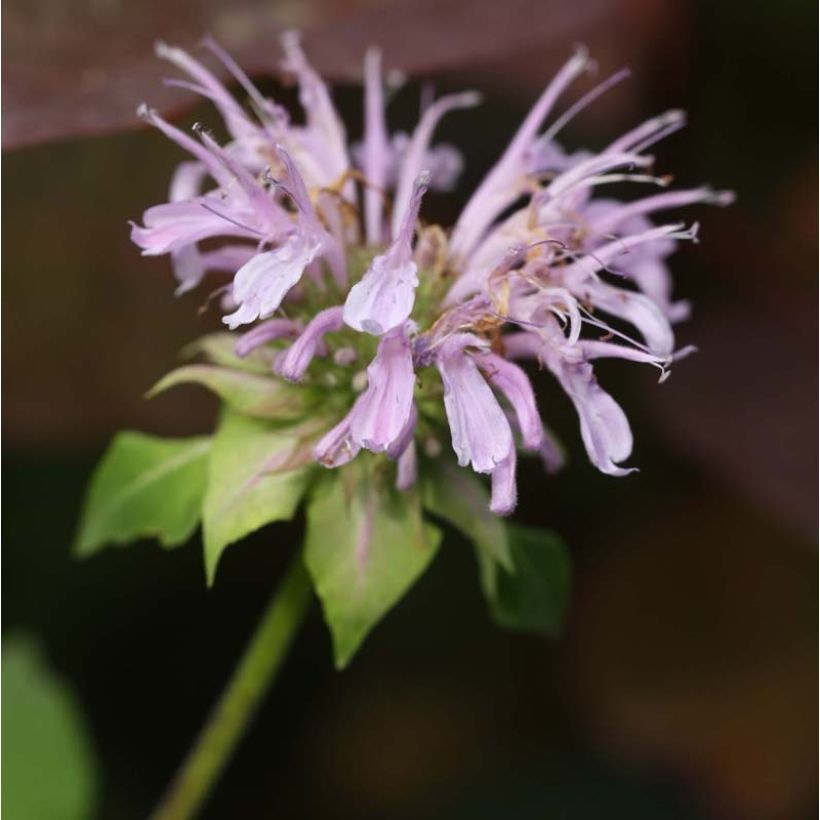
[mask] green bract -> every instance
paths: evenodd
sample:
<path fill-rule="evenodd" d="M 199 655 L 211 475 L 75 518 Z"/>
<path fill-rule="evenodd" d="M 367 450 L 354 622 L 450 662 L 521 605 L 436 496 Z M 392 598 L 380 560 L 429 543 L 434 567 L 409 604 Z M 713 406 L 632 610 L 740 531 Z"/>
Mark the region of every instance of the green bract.
<path fill-rule="evenodd" d="M 192 358 L 201 355 L 210 363 L 264 376 L 270 376 L 273 361 L 272 350 L 262 346 L 241 358 L 235 355 L 236 335 L 227 331 L 209 334 L 199 338 L 185 348 L 182 353 L 185 358 Z"/>
<path fill-rule="evenodd" d="M 525 527 L 508 522 L 494 515 L 488 509 L 486 488 L 474 474 L 447 463 L 429 469 L 424 485 L 426 509 L 458 529 L 474 545 L 480 570 L 481 584 L 493 620 L 500 626 L 531 631 L 554 637 L 558 636 L 562 629 L 570 581 L 570 568 L 567 551 L 561 540 L 552 532 Z"/>
<path fill-rule="evenodd" d="M 512 573 L 489 561 L 485 555 L 479 554 L 482 570 L 482 582 L 493 620 L 500 626 L 534 632 L 553 637 L 559 636 L 563 630 L 570 580 L 570 566 L 566 549 L 560 538 L 551 532 L 508 523 L 507 530 L 514 568 Z"/>
<path fill-rule="evenodd" d="M 437 519 L 461 532 L 475 547 L 481 584 L 493 620 L 500 625 L 555 636 L 561 631 L 570 571 L 564 546 L 553 534 L 510 525 L 488 510 L 488 492 L 480 476 L 457 467 L 449 453 L 435 458 L 421 457 L 417 488 L 400 492 L 395 489 L 395 466 L 387 457 L 363 452 L 347 465 L 328 471 L 316 463 L 311 453 L 317 440 L 339 420 L 355 397 L 355 368 L 338 369 L 331 360 L 316 360 L 303 383 L 293 385 L 274 375 L 271 368 L 280 344 L 273 342 L 240 359 L 234 353 L 235 336 L 216 332 L 189 346 L 185 354 L 202 356 L 206 361 L 183 366 L 163 377 L 148 395 L 152 397 L 172 387 L 191 384 L 207 388 L 223 401 L 214 437 L 163 439 L 137 432 L 123 432 L 114 439 L 92 478 L 75 546 L 77 555 L 87 556 L 109 543 L 119 544 L 154 536 L 167 548 L 188 542 L 201 521 L 207 582 L 212 584 L 220 557 L 228 545 L 269 524 L 292 519 L 303 504 L 307 513 L 303 556 L 332 636 L 336 666 L 345 667 L 370 631 L 428 568 L 438 549 L 443 535 L 430 519 Z M 436 437 L 441 430 L 440 383 L 430 378 L 417 386 L 420 435 Z M 361 345 L 374 344 L 369 336 L 355 336 Z M 360 360 L 366 363 L 373 352 L 360 350 Z"/>
<path fill-rule="evenodd" d="M 308 501 L 305 560 L 333 637 L 336 665 L 341 668 L 347 664 L 369 631 L 403 595 L 431 562 L 439 546 L 441 535 L 437 528 L 424 522 L 420 499 L 414 491 L 400 493 L 392 488 L 392 470 L 385 470 L 385 462 L 374 457 L 363 457 L 338 470 L 325 474 Z"/>
<path fill-rule="evenodd" d="M 108 543 L 123 544 L 144 537 L 155 537 L 166 547 L 178 546 L 188 540 L 199 522 L 206 485 L 207 463 L 211 443 L 208 437 L 196 437 L 185 439 L 162 439 L 137 432 L 125 431 L 115 437 L 93 475 L 75 544 L 75 552 L 80 555 L 90 554 Z"/>
<path fill-rule="evenodd" d="M 173 371 L 161 379 L 151 390 L 148 395 L 152 397 L 174 386 L 189 383 L 199 384 L 211 390 L 234 410 L 251 417 L 274 419 L 280 421 L 292 421 L 302 419 L 309 408 L 310 391 L 299 390 L 282 381 L 234 369 L 209 365 L 188 365 Z"/>
<path fill-rule="evenodd" d="M 278 430 L 262 421 L 229 411 L 224 413 L 214 438 L 208 469 L 208 484 L 202 511 L 206 573 L 210 583 L 213 579 L 218 560 L 226 546 L 269 523 L 291 519 L 299 506 L 313 471 L 317 468 L 298 434 L 291 430 Z"/>

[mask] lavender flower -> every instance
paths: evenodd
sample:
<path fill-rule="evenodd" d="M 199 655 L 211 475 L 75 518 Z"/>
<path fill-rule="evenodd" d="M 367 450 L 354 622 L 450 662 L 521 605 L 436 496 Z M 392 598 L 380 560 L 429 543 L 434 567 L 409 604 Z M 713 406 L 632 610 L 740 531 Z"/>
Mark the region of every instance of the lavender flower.
<path fill-rule="evenodd" d="M 553 375 L 577 410 L 582 438 L 591 462 L 604 473 L 619 476 L 631 472 L 632 431 L 623 410 L 595 379 L 593 361 L 616 357 L 658 367 L 664 380 L 672 363 L 692 348 L 676 349 L 673 325 L 688 316 L 689 304 L 675 300 L 667 260 L 680 242 L 696 240 L 697 225 L 650 223 L 651 214 L 696 203 L 729 204 L 733 195 L 704 188 L 656 193 L 624 202 L 597 196 L 599 188 L 615 181 L 666 187 L 669 179 L 655 175 L 648 147 L 684 125 L 684 115 L 674 110 L 639 125 L 599 152 L 565 152 L 555 137 L 576 113 L 627 74 L 614 74 L 547 124 L 566 89 L 590 68 L 585 51 L 573 55 L 543 92 L 500 158 L 473 193 L 449 235 L 435 225 L 420 230 L 419 213 L 426 190 L 451 189 L 464 163 L 454 146 L 432 144 L 443 116 L 479 102 L 474 91 L 427 101 L 412 135 L 388 133 L 380 52 L 369 50 L 364 63 L 365 107 L 363 141 L 350 149 L 328 88 L 308 62 L 295 33 L 283 36 L 283 70 L 297 80 L 305 125 L 294 125 L 282 107 L 264 96 L 212 40 L 205 45 L 239 83 L 251 104 L 252 116 L 202 64 L 179 49 L 160 46 L 157 51 L 187 76 L 173 81 L 214 102 L 231 138 L 221 146 L 201 127 L 190 137 L 143 106 L 141 115 L 191 155 L 174 173 L 168 202 L 148 209 L 131 237 L 146 255 L 170 254 L 182 292 L 209 278 L 228 276 L 224 322 L 232 329 L 262 321 L 236 338 L 237 357 L 270 347 L 273 379 L 284 379 L 321 395 L 333 422 L 311 445 L 317 463 L 337 468 L 367 449 L 397 462 L 397 487 L 410 488 L 430 451 L 423 443 L 440 438 L 447 424 L 458 465 L 492 476 L 491 511 L 503 516 L 515 509 L 517 448 L 538 452 L 551 472 L 562 464 L 561 450 L 541 419 L 530 377 L 517 362 L 530 360 Z"/>

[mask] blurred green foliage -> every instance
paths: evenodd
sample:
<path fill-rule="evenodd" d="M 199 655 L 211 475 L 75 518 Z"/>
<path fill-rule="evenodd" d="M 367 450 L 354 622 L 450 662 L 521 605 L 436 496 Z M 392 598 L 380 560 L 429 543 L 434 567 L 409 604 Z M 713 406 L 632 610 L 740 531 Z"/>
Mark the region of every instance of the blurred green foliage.
<path fill-rule="evenodd" d="M 37 642 L 31 637 L 18 634 L 4 638 L 2 653 L 2 731 L 3 767 L 2 814 L 10 820 L 86 820 L 91 816 L 97 790 L 97 776 L 93 750 L 79 706 L 71 692 L 49 667 Z"/>

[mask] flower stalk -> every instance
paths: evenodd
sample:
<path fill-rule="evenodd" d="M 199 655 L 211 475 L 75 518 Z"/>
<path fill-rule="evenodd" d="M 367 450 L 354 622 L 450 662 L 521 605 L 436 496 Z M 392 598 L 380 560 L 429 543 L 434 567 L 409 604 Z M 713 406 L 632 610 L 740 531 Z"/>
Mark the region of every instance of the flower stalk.
<path fill-rule="evenodd" d="M 189 820 L 201 809 L 256 712 L 268 688 L 275 677 L 306 614 L 311 598 L 311 584 L 299 553 L 295 558 L 265 612 L 247 648 L 211 716 L 157 808 L 151 816 L 151 820 Z"/>

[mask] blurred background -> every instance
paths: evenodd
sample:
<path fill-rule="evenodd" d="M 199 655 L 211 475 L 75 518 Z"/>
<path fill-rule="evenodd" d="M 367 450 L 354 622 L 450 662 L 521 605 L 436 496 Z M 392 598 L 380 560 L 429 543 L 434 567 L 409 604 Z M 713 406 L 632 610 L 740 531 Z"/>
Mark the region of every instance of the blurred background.
<path fill-rule="evenodd" d="M 586 461 L 569 403 L 546 378 L 539 403 L 572 457 L 563 475 L 547 478 L 534 462 L 522 466 L 519 520 L 561 532 L 574 558 L 574 587 L 565 638 L 555 643 L 496 630 L 484 612 L 471 551 L 453 532 L 427 575 L 373 633 L 348 672 L 336 673 L 317 606 L 279 680 L 204 812 L 205 818 L 656 818 L 776 820 L 817 816 L 817 563 L 817 301 L 816 4 L 805 0 L 700 0 L 322 0 L 219 3 L 214 0 L 5 0 L 3 42 L 4 189 L 3 380 L 3 546 L 4 775 L 36 783 L 45 807 L 7 813 L 8 818 L 143 818 L 161 793 L 219 692 L 301 534 L 301 522 L 268 528 L 226 552 L 214 589 L 205 590 L 199 539 L 170 553 L 149 542 L 75 562 L 69 550 L 88 473 L 112 434 L 123 427 L 170 435 L 208 431 L 217 408 L 205 392 L 181 390 L 147 403 L 142 393 L 177 362 L 182 345 L 218 324 L 213 313 L 197 316 L 203 293 L 174 300 L 168 259 L 143 259 L 129 242 L 126 222 L 162 198 L 180 152 L 159 134 L 139 128 L 133 109 L 144 99 L 184 122 L 216 123 L 216 115 L 159 82 L 164 69 L 152 55 L 155 38 L 190 47 L 209 31 L 273 94 L 280 29 L 300 26 L 310 58 L 341 85 L 335 96 L 355 138 L 358 132 L 360 57 L 367 44 L 383 45 L 386 64 L 446 90 L 477 86 L 487 93 L 484 107 L 445 119 L 439 137 L 463 148 L 469 168 L 456 193 L 429 198 L 427 216 L 447 223 L 575 43 L 588 44 L 603 76 L 627 64 L 635 75 L 581 115 L 563 135 L 565 146 L 598 148 L 642 119 L 673 106 L 689 110 L 690 126 L 657 149 L 659 167 L 685 186 L 707 183 L 737 191 L 738 203 L 728 210 L 700 209 L 701 245 L 683 248 L 673 262 L 679 293 L 697 306 L 678 338 L 701 349 L 659 387 L 653 371 L 616 364 L 601 369 L 601 379 L 625 407 L 636 430 L 638 475 L 618 480 L 598 474 Z M 27 752 L 10 741 L 12 718 L 28 707 L 46 740 Z M 393 102 L 394 124 L 409 126 L 417 115 L 419 84 L 412 81 Z"/>

